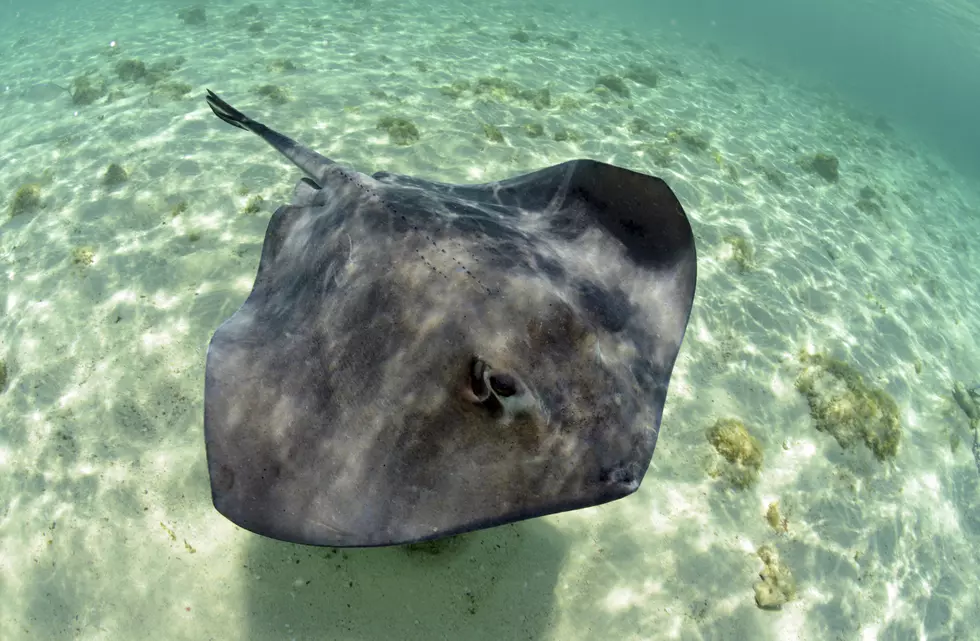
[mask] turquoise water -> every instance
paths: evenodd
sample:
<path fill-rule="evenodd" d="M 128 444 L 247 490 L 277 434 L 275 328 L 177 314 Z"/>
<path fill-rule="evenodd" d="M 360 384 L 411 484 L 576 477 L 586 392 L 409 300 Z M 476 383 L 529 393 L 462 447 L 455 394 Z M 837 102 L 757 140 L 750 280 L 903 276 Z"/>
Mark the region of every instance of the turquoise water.
<path fill-rule="evenodd" d="M 895 639 L 975 639 L 980 609 L 980 499 L 970 392 L 954 397 L 954 386 L 980 384 L 980 308 L 975 267 L 980 261 L 980 133 L 973 116 L 980 93 L 980 12 L 970 4 L 582 2 L 573 3 L 213 3 L 197 25 L 186 3 L 9 2 L 0 8 L 0 581 L 0 639 Z M 291 193 L 299 172 L 263 144 L 217 121 L 203 101 L 206 87 L 268 124 L 361 171 L 389 170 L 453 183 L 493 180 L 583 156 L 662 177 L 678 195 L 696 232 L 699 267 L 698 296 L 671 383 L 656 454 L 638 493 L 617 502 L 454 537 L 439 545 L 368 550 L 303 547 L 262 538 L 232 525 L 212 508 L 202 432 L 204 361 L 210 336 L 250 292 L 269 216 Z M 738 419 L 751 437 L 739 443 L 753 454 L 734 466 L 719 453 L 716 425 Z M 401 141 L 377 126 L 385 116 L 412 120 L 419 137 Z M 550 91 L 547 105 L 507 87 Z M 612 90 L 597 78 L 618 75 L 627 91 Z M 481 78 L 494 78 L 492 91 L 474 91 Z"/>

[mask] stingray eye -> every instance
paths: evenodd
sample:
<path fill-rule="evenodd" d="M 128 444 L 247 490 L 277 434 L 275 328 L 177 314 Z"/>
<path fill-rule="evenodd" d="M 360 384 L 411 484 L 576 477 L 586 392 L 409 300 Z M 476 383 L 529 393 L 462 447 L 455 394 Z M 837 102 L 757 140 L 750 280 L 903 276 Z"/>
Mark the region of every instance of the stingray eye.
<path fill-rule="evenodd" d="M 487 384 L 487 375 L 489 368 L 486 362 L 479 358 L 473 358 L 470 368 L 470 389 L 478 402 L 482 402 L 488 399 L 491 395 L 491 391 Z"/>
<path fill-rule="evenodd" d="M 510 375 L 502 373 L 495 373 L 490 375 L 489 380 L 489 384 L 494 393 L 502 397 L 510 397 L 516 395 L 518 391 L 518 384 L 516 379 Z"/>

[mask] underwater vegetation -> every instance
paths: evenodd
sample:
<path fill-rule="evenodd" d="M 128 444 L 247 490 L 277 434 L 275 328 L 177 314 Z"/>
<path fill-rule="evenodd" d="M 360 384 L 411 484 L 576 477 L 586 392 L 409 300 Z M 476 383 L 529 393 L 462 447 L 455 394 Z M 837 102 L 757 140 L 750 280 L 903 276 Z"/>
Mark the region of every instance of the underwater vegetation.
<path fill-rule="evenodd" d="M 122 80 L 127 81 L 140 81 L 147 75 L 147 69 L 145 63 L 137 59 L 120 60 L 115 66 L 116 75 Z"/>
<path fill-rule="evenodd" d="M 502 133 L 495 125 L 484 123 L 483 128 L 484 134 L 489 141 L 499 143 L 506 142 Z"/>
<path fill-rule="evenodd" d="M 627 125 L 627 130 L 632 134 L 636 135 L 644 133 L 648 133 L 652 131 L 652 125 L 646 120 L 635 116 Z"/>
<path fill-rule="evenodd" d="M 561 142 L 576 142 L 581 141 L 581 137 L 575 130 L 562 127 L 557 129 L 556 129 L 552 136 L 554 141 Z"/>
<path fill-rule="evenodd" d="M 698 132 L 694 132 L 681 128 L 675 128 L 667 134 L 667 141 L 673 144 L 682 143 L 688 148 L 699 153 L 705 153 L 710 147 L 710 141 L 702 134 Z"/>
<path fill-rule="evenodd" d="M 287 92 L 283 88 L 278 85 L 271 84 L 267 84 L 254 88 L 255 93 L 261 97 L 266 98 L 274 104 L 281 105 L 286 103 L 289 99 Z"/>
<path fill-rule="evenodd" d="M 95 251 L 89 247 L 74 247 L 71 252 L 71 261 L 75 266 L 84 267 L 90 266 L 94 261 Z"/>
<path fill-rule="evenodd" d="M 811 173 L 818 175 L 827 181 L 835 184 L 839 178 L 839 162 L 836 156 L 824 153 L 817 153 L 813 155 L 801 158 L 798 161 L 799 166 Z"/>
<path fill-rule="evenodd" d="M 198 26 L 206 24 L 207 19 L 205 9 L 203 6 L 196 6 L 182 9 L 177 12 L 177 16 L 184 24 Z"/>
<path fill-rule="evenodd" d="M 103 96 L 107 93 L 107 87 L 104 79 L 98 78 L 93 82 L 89 75 L 85 75 L 74 78 L 72 82 L 70 88 L 73 104 L 78 105 L 87 105 L 91 104 Z"/>
<path fill-rule="evenodd" d="M 625 77 L 630 80 L 637 83 L 654 89 L 659 84 L 659 73 L 651 66 L 632 63 L 628 66 Z"/>
<path fill-rule="evenodd" d="M 603 75 L 596 78 L 595 85 L 595 89 L 604 88 L 624 98 L 629 98 L 631 94 L 629 88 L 621 77 L 614 75 Z"/>
<path fill-rule="evenodd" d="M 29 183 L 23 185 L 17 189 L 7 211 L 11 217 L 26 213 L 30 213 L 37 210 L 41 205 L 41 194 L 40 185 L 35 183 Z"/>
<path fill-rule="evenodd" d="M 779 609 L 786 603 L 794 599 L 796 595 L 796 583 L 789 568 L 781 561 L 775 548 L 770 545 L 764 545 L 756 551 L 764 566 L 760 574 L 760 581 L 754 585 L 755 600 L 758 607 L 764 609 Z"/>
<path fill-rule="evenodd" d="M 521 28 L 520 28 L 510 33 L 510 39 L 521 43 L 525 43 L 529 42 L 530 38 L 527 32 Z"/>
<path fill-rule="evenodd" d="M 248 199 L 242 211 L 243 214 L 255 214 L 260 212 L 263 204 L 264 204 L 264 199 L 260 194 L 255 194 Z"/>
<path fill-rule="evenodd" d="M 719 472 L 725 478 L 737 489 L 745 489 L 754 485 L 758 479 L 763 461 L 763 452 L 759 441 L 749 433 L 742 421 L 732 418 L 719 419 L 708 431 L 706 438 L 727 463 Z"/>
<path fill-rule="evenodd" d="M 181 199 L 172 206 L 170 212 L 171 217 L 176 217 L 186 212 L 190 208 L 186 200 Z"/>
<path fill-rule="evenodd" d="M 774 501 L 768 505 L 766 513 L 766 520 L 772 529 L 778 532 L 786 532 L 788 529 L 788 523 L 786 518 L 781 515 L 778 501 Z"/>
<path fill-rule="evenodd" d="M 409 145 L 420 139 L 420 134 L 418 129 L 412 121 L 403 118 L 387 116 L 379 119 L 377 125 L 377 129 L 386 131 L 391 141 L 396 144 L 401 145 Z"/>
<path fill-rule="evenodd" d="M 832 434 L 841 447 L 846 449 L 862 441 L 880 462 L 890 459 L 896 455 L 901 438 L 901 427 L 898 408 L 893 398 L 882 390 L 868 386 L 859 372 L 849 364 L 822 354 L 811 354 L 802 351 L 800 359 L 804 366 L 795 383 L 796 389 L 806 397 L 817 429 Z"/>
<path fill-rule="evenodd" d="M 111 163 L 103 174 L 102 182 L 103 186 L 109 189 L 114 189 L 119 187 L 125 183 L 128 179 L 128 174 L 123 167 L 116 163 Z"/>
<path fill-rule="evenodd" d="M 739 272 L 746 272 L 752 269 L 753 265 L 753 250 L 748 240 L 740 234 L 731 234 L 722 239 L 731 246 L 732 252 L 732 260 L 738 268 Z"/>
<path fill-rule="evenodd" d="M 4 359 L 0 359 L 0 393 L 5 391 L 8 381 L 8 374 L 7 365 Z"/>
<path fill-rule="evenodd" d="M 525 134 L 529 137 L 534 138 L 542 137 L 545 133 L 543 125 L 535 122 L 536 123 L 528 123 L 524 125 L 524 130 Z"/>
<path fill-rule="evenodd" d="M 449 90 L 443 89 L 443 93 L 456 97 L 463 91 L 471 89 L 475 96 L 486 96 L 502 102 L 510 100 L 520 101 L 540 110 L 551 106 L 551 96 L 550 91 L 547 87 L 539 89 L 527 89 L 515 82 L 497 77 L 489 76 L 480 78 L 471 85 L 464 81 L 458 81 L 449 86 Z"/>
<path fill-rule="evenodd" d="M 855 206 L 862 212 L 873 215 L 880 218 L 884 207 L 884 204 L 882 199 L 875 190 L 868 186 L 864 186 L 859 192 L 858 200 L 855 202 Z"/>

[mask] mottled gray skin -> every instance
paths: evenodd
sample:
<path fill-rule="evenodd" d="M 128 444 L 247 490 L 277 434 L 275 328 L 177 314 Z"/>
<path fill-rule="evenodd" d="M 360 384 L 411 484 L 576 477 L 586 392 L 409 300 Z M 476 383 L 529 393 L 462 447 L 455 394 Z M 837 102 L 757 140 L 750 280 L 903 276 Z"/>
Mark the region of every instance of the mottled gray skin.
<path fill-rule="evenodd" d="M 387 173 L 368 176 L 343 167 L 240 113 L 209 91 L 209 106 L 226 122 L 259 135 L 306 173 L 289 204 L 278 208 L 269 223 L 255 285 L 244 305 L 215 332 L 208 351 L 205 390 L 205 437 L 214 504 L 228 519 L 254 532 L 285 541 L 332 546 L 380 546 L 424 540 L 615 500 L 636 491 L 653 454 L 670 376 L 691 310 L 696 282 L 695 246 L 690 225 L 673 192 L 659 179 L 590 160 L 572 161 L 500 182 L 465 187 Z"/>

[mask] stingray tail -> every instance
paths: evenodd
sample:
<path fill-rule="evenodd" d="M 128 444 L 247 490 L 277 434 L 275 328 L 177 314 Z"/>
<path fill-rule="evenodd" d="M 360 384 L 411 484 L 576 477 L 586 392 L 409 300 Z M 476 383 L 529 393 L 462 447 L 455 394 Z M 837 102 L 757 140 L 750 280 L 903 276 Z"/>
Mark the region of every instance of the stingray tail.
<path fill-rule="evenodd" d="M 220 119 L 229 124 L 242 129 L 255 132 L 255 125 L 259 124 L 227 103 L 212 91 L 208 89 L 207 92 L 206 101 L 212 110 Z"/>
<path fill-rule="evenodd" d="M 215 115 L 225 122 L 235 127 L 255 133 L 290 160 L 306 173 L 319 187 L 323 186 L 326 174 L 335 163 L 331 160 L 300 144 L 288 137 L 250 118 L 227 103 L 211 90 L 207 90 L 206 100 Z"/>

